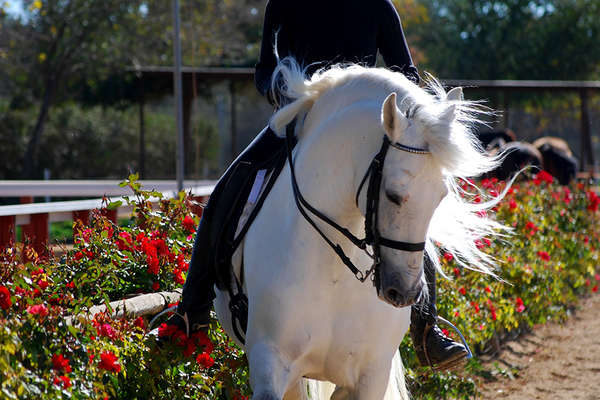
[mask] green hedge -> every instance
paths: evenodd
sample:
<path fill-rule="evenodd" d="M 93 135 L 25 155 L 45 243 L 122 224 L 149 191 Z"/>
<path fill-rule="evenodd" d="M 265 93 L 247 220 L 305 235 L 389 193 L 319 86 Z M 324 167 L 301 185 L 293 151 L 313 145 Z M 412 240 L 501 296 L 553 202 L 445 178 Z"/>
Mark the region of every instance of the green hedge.
<path fill-rule="evenodd" d="M 206 337 L 186 338 L 162 328 L 160 333 L 174 335 L 173 344 L 157 349 L 156 341 L 144 335 L 147 322 L 143 319 L 113 321 L 101 313 L 91 318 L 79 316 L 69 325 L 64 318 L 95 304 L 106 303 L 130 294 L 174 289 L 181 286 L 187 270 L 194 229 L 199 219 L 190 213 L 189 201 L 183 193 L 176 199 L 162 201 L 161 206 L 153 210 L 147 201 L 151 193 L 140 191 L 133 176 L 128 182 L 136 194 L 129 199 L 137 210 L 128 227 L 118 227 L 97 213 L 90 227 L 79 226 L 74 250 L 59 258 L 42 259 L 26 246 L 13 246 L 2 251 L 0 272 L 0 398 L 155 398 L 240 399 L 250 395 L 247 365 L 243 354 L 226 336 L 215 321 L 208 341 Z M 579 297 L 597 291 L 600 278 L 597 265 L 599 239 L 597 207 L 600 200 L 588 184 L 578 184 L 568 188 L 557 186 L 542 172 L 536 180 L 515 184 L 495 212 L 496 218 L 515 228 L 512 236 L 499 240 L 480 239 L 480 244 L 501 262 L 500 280 L 459 268 L 450 255 L 442 257 L 445 271 L 451 279 L 440 279 L 438 306 L 441 314 L 457 324 L 473 346 L 478 349 L 512 331 L 566 316 Z M 415 398 L 469 398 L 477 393 L 475 378 L 480 367 L 475 359 L 462 374 L 433 374 L 417 365 L 409 340 L 405 339 L 400 349 L 406 364 L 409 385 Z M 482 192 L 471 195 L 494 196 L 502 189 L 503 182 L 481 181 Z"/>

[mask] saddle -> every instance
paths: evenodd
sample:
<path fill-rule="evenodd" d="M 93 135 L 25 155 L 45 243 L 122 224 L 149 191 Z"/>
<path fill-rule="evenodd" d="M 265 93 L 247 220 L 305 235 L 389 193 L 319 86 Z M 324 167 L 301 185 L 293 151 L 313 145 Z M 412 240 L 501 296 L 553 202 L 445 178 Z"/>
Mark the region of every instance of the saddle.
<path fill-rule="evenodd" d="M 234 265 L 232 258 L 257 215 L 285 164 L 286 158 L 285 140 L 276 136 L 268 127 L 260 135 L 234 162 L 221 179 L 217 187 L 223 187 L 220 191 L 211 195 L 214 200 L 205 211 L 209 212 L 210 227 L 207 250 L 207 258 L 215 270 L 216 284 L 219 289 L 228 292 L 230 296 L 229 306 L 233 319 L 232 323 L 234 331 L 239 340 L 243 343 L 247 327 L 248 301 L 243 289 L 244 274 L 243 261 L 239 276 L 234 273 Z"/>

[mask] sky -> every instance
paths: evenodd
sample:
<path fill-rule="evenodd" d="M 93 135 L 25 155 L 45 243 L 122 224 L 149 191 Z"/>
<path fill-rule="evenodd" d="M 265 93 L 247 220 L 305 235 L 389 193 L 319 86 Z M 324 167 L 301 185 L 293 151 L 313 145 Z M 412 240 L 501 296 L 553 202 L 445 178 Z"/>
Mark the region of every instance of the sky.
<path fill-rule="evenodd" d="M 23 15 L 23 5 L 21 0 L 4 0 L 3 2 L 6 6 L 4 7 L 6 11 L 10 14 L 17 15 Z"/>

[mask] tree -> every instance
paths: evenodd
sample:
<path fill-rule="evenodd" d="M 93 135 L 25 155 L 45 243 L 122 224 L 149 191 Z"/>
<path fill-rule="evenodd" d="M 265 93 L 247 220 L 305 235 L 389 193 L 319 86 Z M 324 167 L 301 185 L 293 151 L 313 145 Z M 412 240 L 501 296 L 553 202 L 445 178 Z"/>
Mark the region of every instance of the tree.
<path fill-rule="evenodd" d="M 118 30 L 124 16 L 135 6 L 136 2 L 132 0 L 105 0 L 101 1 L 89 0 L 38 0 L 24 2 L 28 9 L 27 21 L 11 32 L 13 36 L 21 35 L 21 46 L 20 53 L 22 58 L 29 61 L 28 82 L 41 98 L 37 119 L 30 133 L 23 163 L 23 175 L 28 178 L 33 178 L 38 145 L 50 110 L 62 90 L 66 87 L 65 82 L 91 65 L 104 64 L 107 59 L 114 60 L 114 56 L 107 57 L 115 48 L 111 43 L 110 32 Z"/>
<path fill-rule="evenodd" d="M 443 77 L 455 77 L 477 79 L 592 79 L 598 77 L 600 61 L 600 47 L 597 43 L 600 30 L 600 2 L 594 0 L 419 0 L 428 10 L 429 20 L 418 27 L 418 45 L 425 53 L 427 66 Z"/>

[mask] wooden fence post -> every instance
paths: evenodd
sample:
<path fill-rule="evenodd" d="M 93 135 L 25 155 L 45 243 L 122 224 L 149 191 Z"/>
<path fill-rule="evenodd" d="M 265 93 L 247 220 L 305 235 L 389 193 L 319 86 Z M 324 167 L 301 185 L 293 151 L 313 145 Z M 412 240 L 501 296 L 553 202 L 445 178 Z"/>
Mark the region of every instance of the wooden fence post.
<path fill-rule="evenodd" d="M 100 213 L 114 223 L 117 224 L 118 221 L 117 216 L 117 210 L 116 208 L 111 210 L 107 209 L 102 209 Z"/>
<path fill-rule="evenodd" d="M 22 227 L 22 236 L 24 242 L 27 237 L 28 238 L 36 252 L 40 255 L 46 255 L 49 241 L 49 216 L 46 212 L 41 214 L 32 214 L 30 217 L 30 223 Z"/>
<path fill-rule="evenodd" d="M 0 216 L 0 250 L 1 250 L 11 245 L 15 242 L 16 237 L 15 236 L 15 228 L 16 216 Z"/>

